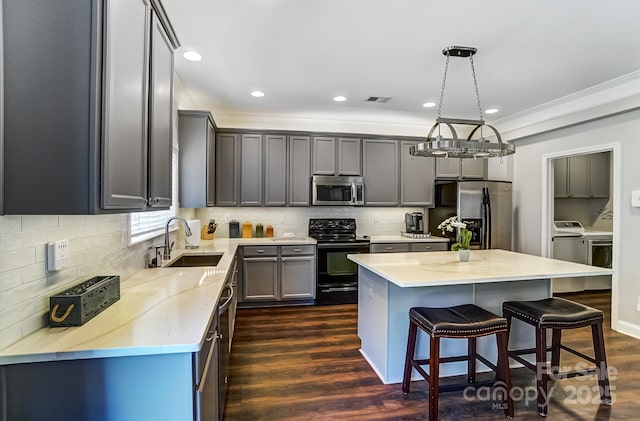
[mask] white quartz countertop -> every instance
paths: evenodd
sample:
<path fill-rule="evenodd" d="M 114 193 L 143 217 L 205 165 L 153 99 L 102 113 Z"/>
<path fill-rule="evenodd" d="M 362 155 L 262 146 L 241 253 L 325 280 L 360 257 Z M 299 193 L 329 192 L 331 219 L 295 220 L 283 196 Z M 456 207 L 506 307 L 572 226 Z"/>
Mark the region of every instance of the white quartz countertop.
<path fill-rule="evenodd" d="M 195 352 L 201 348 L 207 328 L 211 320 L 238 246 L 245 245 L 264 245 L 315 244 L 315 240 L 310 238 L 281 238 L 231 239 L 225 238 L 203 241 L 198 249 L 174 250 L 168 264 L 183 254 L 224 254 L 216 267 L 156 268 L 142 270 L 131 277 L 121 282 L 121 299 L 82 326 L 69 327 L 43 328 L 0 351 L 0 365 L 18 363 L 93 358 Z"/>
<path fill-rule="evenodd" d="M 481 283 L 564 277 L 607 275 L 612 274 L 613 270 L 497 249 L 489 250 L 472 250 L 469 262 L 459 262 L 458 253 L 453 251 L 375 254 L 352 254 L 347 257 L 362 267 L 368 269 L 400 287 L 417 287 Z"/>
<path fill-rule="evenodd" d="M 370 243 L 410 243 L 414 242 L 418 243 L 431 242 L 448 242 L 450 239 L 443 237 L 432 236 L 428 238 L 412 238 L 403 236 L 398 234 L 399 235 L 374 235 L 370 236 Z"/>

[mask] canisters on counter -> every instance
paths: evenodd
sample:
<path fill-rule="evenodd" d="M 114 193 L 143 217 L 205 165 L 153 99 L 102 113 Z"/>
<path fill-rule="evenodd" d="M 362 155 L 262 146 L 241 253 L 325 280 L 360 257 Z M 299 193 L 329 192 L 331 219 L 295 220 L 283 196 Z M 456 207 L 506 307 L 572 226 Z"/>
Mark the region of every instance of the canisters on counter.
<path fill-rule="evenodd" d="M 255 232 L 255 236 L 256 238 L 260 238 L 264 237 L 264 231 L 263 224 L 261 223 L 257 223 L 256 226 Z"/>
<path fill-rule="evenodd" d="M 246 222 L 242 224 L 242 238 L 252 238 L 253 236 L 253 226 L 251 222 Z"/>
<path fill-rule="evenodd" d="M 274 231 L 273 226 L 269 225 L 266 228 L 266 237 L 268 237 L 270 238 L 274 236 Z"/>
<path fill-rule="evenodd" d="M 240 229 L 239 222 L 236 220 L 231 220 L 229 223 L 229 238 L 240 238 Z"/>

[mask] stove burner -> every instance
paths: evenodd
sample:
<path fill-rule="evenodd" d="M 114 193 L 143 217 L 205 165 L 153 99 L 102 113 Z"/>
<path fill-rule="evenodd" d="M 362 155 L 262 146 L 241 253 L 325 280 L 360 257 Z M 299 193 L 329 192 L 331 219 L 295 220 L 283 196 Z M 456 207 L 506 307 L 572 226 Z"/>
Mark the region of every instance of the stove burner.
<path fill-rule="evenodd" d="M 328 219 L 310 219 L 309 226 L 308 235 L 320 242 L 367 242 L 367 240 L 361 237 L 357 237 L 356 232 L 356 222 L 354 218 Z"/>

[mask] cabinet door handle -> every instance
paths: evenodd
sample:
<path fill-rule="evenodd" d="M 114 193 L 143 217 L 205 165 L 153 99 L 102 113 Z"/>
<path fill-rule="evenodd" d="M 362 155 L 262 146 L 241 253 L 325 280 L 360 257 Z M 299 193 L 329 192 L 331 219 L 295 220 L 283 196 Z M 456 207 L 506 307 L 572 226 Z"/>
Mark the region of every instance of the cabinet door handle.
<path fill-rule="evenodd" d="M 392 250 L 395 248 L 391 247 L 386 247 L 386 250 Z"/>
<path fill-rule="evenodd" d="M 425 250 L 426 248 L 427 250 L 433 248 L 430 246 L 425 246 Z"/>
<path fill-rule="evenodd" d="M 259 249 L 258 251 L 257 249 L 257 253 L 262 254 L 260 253 L 264 253 L 264 250 L 263 249 Z"/>
<path fill-rule="evenodd" d="M 302 252 L 302 249 L 296 248 L 298 249 L 294 249 L 294 252 Z"/>

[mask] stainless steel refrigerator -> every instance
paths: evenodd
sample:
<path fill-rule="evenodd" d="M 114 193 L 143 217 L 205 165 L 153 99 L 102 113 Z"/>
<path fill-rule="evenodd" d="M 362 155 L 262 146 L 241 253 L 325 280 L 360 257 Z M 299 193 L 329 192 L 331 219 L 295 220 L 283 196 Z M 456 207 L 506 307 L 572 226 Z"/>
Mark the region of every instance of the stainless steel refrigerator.
<path fill-rule="evenodd" d="M 457 215 L 460 221 L 467 223 L 467 228 L 472 232 L 471 249 L 487 249 L 492 248 L 508 250 L 512 250 L 512 182 L 476 180 L 461 181 L 447 180 L 437 180 L 435 186 L 435 207 L 428 210 L 428 218 L 429 230 L 433 235 L 440 236 L 444 235 L 436 228 L 442 221 L 452 216 Z M 451 239 L 450 243 L 460 241 L 458 233 L 445 232 L 445 236 Z"/>

